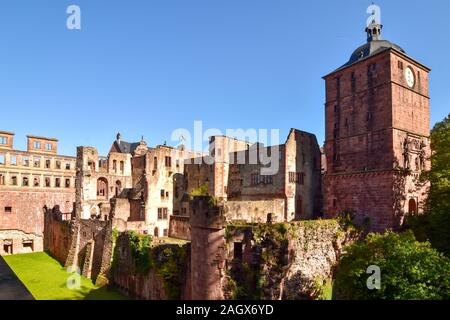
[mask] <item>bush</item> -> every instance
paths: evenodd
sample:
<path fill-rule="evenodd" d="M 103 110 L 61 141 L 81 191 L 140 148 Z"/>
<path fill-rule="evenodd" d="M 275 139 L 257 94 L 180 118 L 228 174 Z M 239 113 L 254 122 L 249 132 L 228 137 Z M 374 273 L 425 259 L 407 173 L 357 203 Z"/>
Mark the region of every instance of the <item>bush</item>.
<path fill-rule="evenodd" d="M 418 240 L 423 241 L 430 241 L 434 247 L 445 254 L 450 258 L 450 168 L 449 164 L 450 160 L 450 114 L 446 119 L 436 124 L 431 133 L 431 145 L 433 152 L 431 159 L 432 166 L 430 171 L 424 172 L 421 176 L 421 182 L 430 182 L 431 186 L 429 191 L 428 198 L 425 204 L 425 215 L 409 217 L 408 224 L 414 231 Z"/>
<path fill-rule="evenodd" d="M 410 300 L 414 299 L 427 300 L 450 299 L 450 260 L 431 247 L 429 243 L 421 243 L 415 240 L 413 232 L 409 231 L 401 234 L 397 234 L 389 232 L 384 235 L 371 234 L 363 241 L 358 242 L 350 246 L 342 257 L 336 272 L 336 278 L 333 291 L 334 298 L 339 299 L 366 300 L 373 299 L 400 300 Z M 381 271 L 381 290 L 368 290 L 367 285 L 367 280 L 372 275 L 367 273 L 367 268 L 372 265 L 378 266 Z"/>

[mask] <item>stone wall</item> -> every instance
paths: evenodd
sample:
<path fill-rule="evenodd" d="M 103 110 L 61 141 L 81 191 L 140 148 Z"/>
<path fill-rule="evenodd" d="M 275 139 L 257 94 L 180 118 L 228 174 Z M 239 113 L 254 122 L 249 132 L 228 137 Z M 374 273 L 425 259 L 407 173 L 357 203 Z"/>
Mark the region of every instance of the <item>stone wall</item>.
<path fill-rule="evenodd" d="M 227 221 L 239 220 L 254 223 L 266 223 L 269 217 L 274 222 L 281 222 L 285 221 L 285 204 L 286 202 L 284 198 L 273 198 L 269 199 L 241 200 L 237 201 L 231 200 L 227 201 L 224 205 L 224 210 L 226 215 Z"/>
<path fill-rule="evenodd" d="M 47 191 L 49 192 L 37 191 L 26 191 L 0 190 L 0 238 L 4 239 L 12 243 L 13 254 L 27 253 L 30 249 L 29 241 L 32 241 L 33 252 L 38 252 L 43 250 L 44 246 L 43 242 L 44 232 L 44 206 L 51 207 L 57 206 L 65 212 L 71 212 L 75 198 L 74 192 L 66 191 L 61 189 L 61 192 Z M 10 212 L 6 212 L 6 207 L 10 207 Z M 23 234 L 23 239 L 18 235 Z M 2 255 L 3 246 L 0 252 Z"/>
<path fill-rule="evenodd" d="M 332 279 L 334 269 L 339 259 L 343 246 L 353 240 L 357 234 L 350 230 L 343 230 L 336 220 L 316 220 L 281 224 L 237 225 L 228 225 L 226 230 L 227 248 L 227 267 L 225 280 L 222 279 L 224 295 L 225 299 L 260 299 L 277 300 L 281 299 L 292 300 L 315 299 L 320 294 L 321 286 Z"/>
<path fill-rule="evenodd" d="M 187 300 L 191 298 L 190 271 L 190 248 L 189 244 L 157 244 L 146 247 L 141 247 L 142 250 L 137 251 L 135 246 L 138 244 L 140 240 L 133 242 L 132 238 L 141 237 L 142 240 L 147 236 L 139 236 L 128 233 L 121 233 L 117 238 L 114 250 L 114 257 L 111 269 L 111 284 L 132 298 L 148 300 L 159 300 L 176 299 Z"/>
<path fill-rule="evenodd" d="M 169 232 L 169 236 L 173 238 L 187 240 L 191 240 L 191 233 L 190 218 L 187 216 L 170 216 Z"/>
<path fill-rule="evenodd" d="M 45 219 L 44 242 L 44 250 L 47 251 L 60 262 L 65 263 L 67 259 L 71 245 L 72 237 L 70 221 L 65 221 L 61 219 L 62 215 L 51 210 L 46 213 Z"/>

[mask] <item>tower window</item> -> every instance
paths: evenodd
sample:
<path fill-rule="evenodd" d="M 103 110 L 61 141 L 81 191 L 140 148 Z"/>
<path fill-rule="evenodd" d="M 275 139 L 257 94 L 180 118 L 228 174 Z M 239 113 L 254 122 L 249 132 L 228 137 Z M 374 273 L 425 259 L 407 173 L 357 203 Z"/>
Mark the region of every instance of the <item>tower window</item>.
<path fill-rule="evenodd" d="M 402 61 L 398 61 L 398 68 L 401 70 L 403 70 L 403 62 Z"/>

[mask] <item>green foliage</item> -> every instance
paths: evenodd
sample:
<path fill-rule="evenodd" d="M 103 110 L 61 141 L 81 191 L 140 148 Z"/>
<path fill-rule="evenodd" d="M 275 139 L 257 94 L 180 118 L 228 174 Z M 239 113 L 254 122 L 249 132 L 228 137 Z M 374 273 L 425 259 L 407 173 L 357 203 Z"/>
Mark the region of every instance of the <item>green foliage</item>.
<path fill-rule="evenodd" d="M 144 274 L 148 273 L 151 267 L 150 252 L 152 241 L 152 236 L 142 236 L 132 231 L 127 233 L 130 245 L 131 256 L 133 257 L 136 269 L 138 273 Z"/>
<path fill-rule="evenodd" d="M 333 296 L 333 283 L 331 279 L 327 279 L 323 280 L 323 279 L 319 277 L 319 278 L 315 279 L 315 286 L 314 291 L 315 291 L 314 295 L 316 296 L 315 300 L 332 300 Z"/>
<path fill-rule="evenodd" d="M 191 191 L 190 196 L 193 197 L 204 196 L 208 196 L 209 194 L 209 183 L 205 182 L 207 183 L 205 183 L 197 188 Z"/>
<path fill-rule="evenodd" d="M 390 300 L 433 299 L 450 299 L 450 260 L 432 248 L 429 243 L 418 243 L 411 231 L 400 234 L 388 232 L 384 235 L 374 234 L 369 234 L 367 238 L 350 246 L 342 258 L 337 269 L 334 287 L 335 298 L 340 299 L 365 300 L 382 299 Z M 367 281 L 370 276 L 367 272 L 368 266 L 378 266 L 381 270 L 381 290 L 368 290 Z"/>
<path fill-rule="evenodd" d="M 180 299 L 184 273 L 187 259 L 187 253 L 186 246 L 170 245 L 161 245 L 152 249 L 153 266 L 157 275 L 163 280 L 165 291 L 169 299 Z"/>
<path fill-rule="evenodd" d="M 424 172 L 421 178 L 422 182 L 429 181 L 431 185 L 426 205 L 425 214 L 422 216 L 411 217 L 408 222 L 414 231 L 418 239 L 422 241 L 429 240 L 433 246 L 450 257 L 450 160 L 450 115 L 434 127 L 431 134 L 431 145 L 433 152 L 431 159 L 432 167 L 430 171 Z"/>
<path fill-rule="evenodd" d="M 183 280 L 187 258 L 187 243 L 180 244 L 168 244 L 152 245 L 152 236 L 143 236 L 133 232 L 128 232 L 124 235 L 127 236 L 129 242 L 131 255 L 133 259 L 136 272 L 140 274 L 147 275 L 152 269 L 163 282 L 165 291 L 169 299 L 180 299 Z M 114 258 L 117 260 L 117 256 Z"/>

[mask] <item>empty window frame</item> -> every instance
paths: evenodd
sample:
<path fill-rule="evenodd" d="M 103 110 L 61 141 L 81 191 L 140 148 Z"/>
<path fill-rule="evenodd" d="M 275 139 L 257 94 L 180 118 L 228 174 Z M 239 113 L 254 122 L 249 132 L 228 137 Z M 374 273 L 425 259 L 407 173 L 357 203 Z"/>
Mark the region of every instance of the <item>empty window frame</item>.
<path fill-rule="evenodd" d="M 16 166 L 17 164 L 17 156 L 15 155 L 11 155 L 10 159 L 10 163 L 12 166 Z"/>
<path fill-rule="evenodd" d="M 38 168 L 40 168 L 41 162 L 41 158 L 37 156 L 33 157 L 33 167 Z"/>

